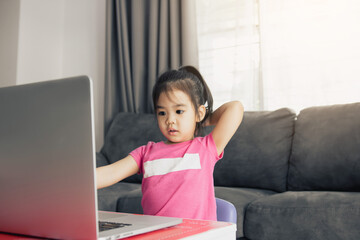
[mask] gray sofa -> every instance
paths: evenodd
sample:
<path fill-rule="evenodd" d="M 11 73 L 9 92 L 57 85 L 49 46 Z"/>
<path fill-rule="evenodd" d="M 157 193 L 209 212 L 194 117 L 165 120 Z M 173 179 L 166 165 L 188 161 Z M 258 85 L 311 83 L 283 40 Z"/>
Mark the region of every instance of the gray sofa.
<path fill-rule="evenodd" d="M 307 108 L 303 110 L 297 115 L 285 108 L 274 111 L 245 112 L 243 122 L 226 148 L 223 159 L 214 167 L 215 196 L 229 201 L 235 205 L 238 214 L 237 237 L 241 239 L 258 240 L 320 239 L 329 240 L 337 239 L 356 240 L 360 239 L 360 103 Z M 119 113 L 113 120 L 106 137 L 104 145 L 97 155 L 97 166 L 106 165 L 124 157 L 132 150 L 148 141 L 162 141 L 163 137 L 158 129 L 154 114 Z M 142 213 L 141 203 L 141 175 L 134 175 L 110 187 L 98 190 L 98 203 L 101 210 Z"/>

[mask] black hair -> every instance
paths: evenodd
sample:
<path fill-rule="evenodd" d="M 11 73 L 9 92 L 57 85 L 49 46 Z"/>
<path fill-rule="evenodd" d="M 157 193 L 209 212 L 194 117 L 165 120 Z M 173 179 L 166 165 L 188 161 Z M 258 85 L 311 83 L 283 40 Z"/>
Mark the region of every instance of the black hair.
<path fill-rule="evenodd" d="M 204 117 L 200 122 L 196 123 L 195 135 L 200 135 L 203 125 L 203 124 L 213 111 L 213 100 L 212 95 L 210 90 L 199 71 L 195 67 L 191 66 L 185 66 L 180 68 L 177 70 L 170 70 L 162 74 L 158 79 L 153 88 L 152 96 L 153 100 L 153 105 L 156 113 L 157 103 L 161 93 L 165 92 L 166 93 L 175 89 L 180 90 L 187 94 L 190 98 L 194 107 L 196 115 L 199 116 L 198 107 L 205 104 L 206 112 Z"/>

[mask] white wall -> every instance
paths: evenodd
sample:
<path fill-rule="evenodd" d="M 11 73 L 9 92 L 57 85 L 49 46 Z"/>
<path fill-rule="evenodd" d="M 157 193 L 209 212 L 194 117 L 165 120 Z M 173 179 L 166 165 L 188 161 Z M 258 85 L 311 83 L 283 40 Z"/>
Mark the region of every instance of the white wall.
<path fill-rule="evenodd" d="M 96 147 L 98 151 L 103 143 L 103 112 L 104 98 L 103 93 L 105 72 L 105 16 L 106 0 L 101 0 L 20 0 L 20 13 L 18 51 L 17 54 L 17 73 L 16 84 L 22 84 L 77 75 L 89 75 L 92 79 L 94 83 L 95 118 L 96 138 Z"/>
<path fill-rule="evenodd" d="M 0 61 L 0 87 L 10 86 L 16 84 L 16 67 L 17 61 L 18 41 L 18 37 L 20 0 L 1 0 L 0 3 Z"/>
<path fill-rule="evenodd" d="M 23 84 L 62 77 L 63 50 L 64 10 L 64 1 L 62 0 L 53 1 L 39 0 L 33 0 L 29 1 L 25 0 L 20 0 L 20 13 L 19 36 L 17 71 L 17 84 Z"/>

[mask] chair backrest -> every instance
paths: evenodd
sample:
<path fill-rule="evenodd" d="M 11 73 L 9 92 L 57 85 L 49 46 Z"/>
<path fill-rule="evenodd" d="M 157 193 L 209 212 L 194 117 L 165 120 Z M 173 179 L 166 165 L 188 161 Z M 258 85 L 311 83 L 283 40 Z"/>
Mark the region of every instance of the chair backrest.
<path fill-rule="evenodd" d="M 237 212 L 235 206 L 231 203 L 227 201 L 222 199 L 216 198 L 217 212 L 217 219 L 218 221 L 231 222 L 236 224 L 237 222 Z"/>

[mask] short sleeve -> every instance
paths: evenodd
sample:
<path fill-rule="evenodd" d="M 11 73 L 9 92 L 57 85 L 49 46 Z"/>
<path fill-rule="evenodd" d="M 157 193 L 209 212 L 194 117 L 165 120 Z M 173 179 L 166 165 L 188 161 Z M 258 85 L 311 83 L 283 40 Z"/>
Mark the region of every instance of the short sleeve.
<path fill-rule="evenodd" d="M 142 146 L 137 148 L 131 152 L 130 152 L 129 156 L 130 155 L 133 157 L 137 164 L 139 168 L 139 174 L 143 173 L 143 157 L 146 151 L 146 145 L 144 145 Z"/>
<path fill-rule="evenodd" d="M 203 138 L 205 139 L 203 139 L 206 146 L 211 152 L 215 157 L 216 162 L 221 159 L 223 158 L 223 156 L 224 152 L 223 152 L 219 155 L 218 156 L 216 145 L 213 138 L 212 133 L 208 134 L 208 135 Z"/>
<path fill-rule="evenodd" d="M 137 173 L 141 174 L 144 172 L 143 169 L 144 158 L 147 153 L 148 153 L 150 148 L 153 146 L 154 142 L 148 142 L 148 144 L 146 145 L 141 146 L 137 148 L 128 154 L 131 155 L 133 157 L 137 164 L 139 168 L 139 172 Z"/>

